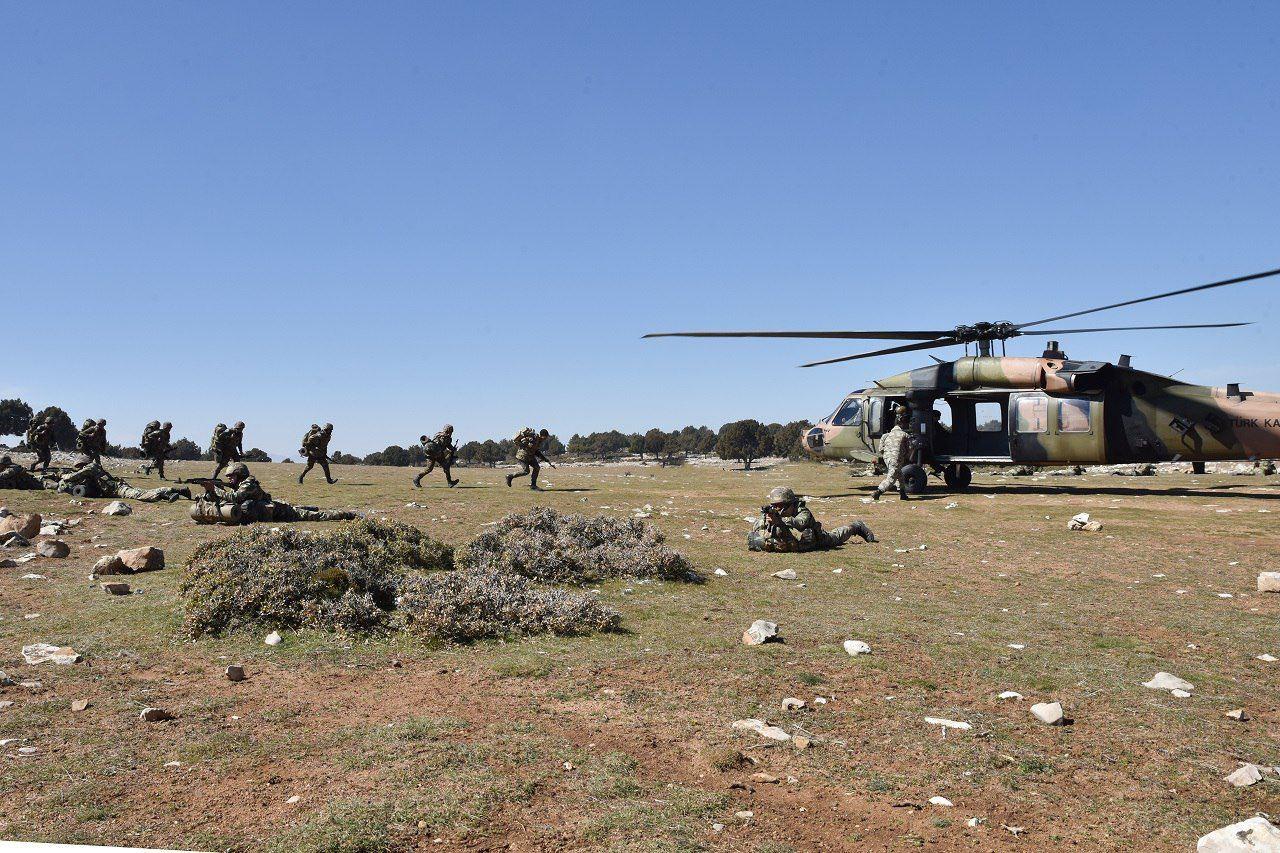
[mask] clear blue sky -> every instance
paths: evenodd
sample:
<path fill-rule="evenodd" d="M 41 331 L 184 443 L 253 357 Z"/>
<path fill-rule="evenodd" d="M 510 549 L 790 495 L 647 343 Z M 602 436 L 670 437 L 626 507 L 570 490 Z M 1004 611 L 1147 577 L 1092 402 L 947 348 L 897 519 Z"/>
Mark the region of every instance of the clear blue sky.
<path fill-rule="evenodd" d="M 176 431 L 204 443 L 215 421 L 247 420 L 247 444 L 289 454 L 311 421 L 336 423 L 334 447 L 359 453 L 405 443 L 449 420 L 463 439 L 506 436 L 525 423 L 559 432 L 824 416 L 845 390 L 928 360 L 917 355 L 800 371 L 796 363 L 857 351 L 859 343 L 640 341 L 642 332 L 686 328 L 916 328 L 992 319 L 1020 320 L 1280 265 L 1280 5 L 1273 3 L 553 3 L 154 3 L 4 3 L 0 20 L 0 277 L 7 320 L 0 394 L 109 420 L 113 440 L 132 441 L 148 419 L 172 419 Z M 1276 281 L 1098 315 L 1113 322 L 1259 321 L 1245 331 L 1084 335 L 1064 342 L 1071 355 L 1104 359 L 1132 351 L 1137 365 L 1201 381 L 1279 388 Z"/>

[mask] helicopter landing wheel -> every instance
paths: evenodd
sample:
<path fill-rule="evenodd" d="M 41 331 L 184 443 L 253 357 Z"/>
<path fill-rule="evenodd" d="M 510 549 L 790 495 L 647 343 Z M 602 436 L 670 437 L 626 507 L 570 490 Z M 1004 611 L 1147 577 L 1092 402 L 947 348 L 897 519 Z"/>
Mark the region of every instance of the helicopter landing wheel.
<path fill-rule="evenodd" d="M 943 473 L 944 481 L 948 487 L 953 490 L 965 490 L 970 486 L 972 479 L 972 471 L 967 465 L 960 463 L 952 463 L 945 468 Z"/>
<path fill-rule="evenodd" d="M 915 464 L 907 464 L 901 470 L 901 480 L 908 494 L 916 495 L 924 493 L 927 489 L 927 471 L 923 466 Z"/>

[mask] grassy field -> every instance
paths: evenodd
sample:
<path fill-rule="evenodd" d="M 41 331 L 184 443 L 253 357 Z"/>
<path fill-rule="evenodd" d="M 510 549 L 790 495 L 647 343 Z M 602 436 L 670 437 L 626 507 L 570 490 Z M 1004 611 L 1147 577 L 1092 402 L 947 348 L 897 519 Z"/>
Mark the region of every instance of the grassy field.
<path fill-rule="evenodd" d="M 102 517 L 56 493 L 0 492 L 10 509 L 85 520 L 65 536 L 72 556 L 0 571 L 0 669 L 40 687 L 0 687 L 0 740 L 0 838 L 225 850 L 367 851 L 450 848 L 474 850 L 679 850 L 1016 849 L 1186 850 L 1200 834 L 1261 811 L 1280 814 L 1280 780 L 1235 790 L 1221 779 L 1242 761 L 1280 765 L 1279 665 L 1255 657 L 1280 653 L 1280 596 L 1254 593 L 1257 572 L 1276 569 L 1280 490 L 1260 477 L 979 478 L 972 492 L 863 505 L 872 482 L 827 465 L 789 464 L 752 472 L 712 467 L 576 467 L 546 472 L 546 494 L 502 486 L 503 469 L 461 469 L 462 487 L 447 490 L 437 472 L 415 491 L 409 469 L 337 467 L 340 484 L 296 483 L 297 465 L 253 465 L 266 487 L 282 500 L 384 514 L 460 545 L 507 512 L 545 504 L 564 511 L 629 514 L 649 503 L 653 522 L 711 579 L 705 584 L 610 582 L 600 594 L 623 613 L 624 633 L 431 647 L 396 636 L 346 638 L 319 632 L 288 632 L 280 647 L 263 645 L 266 630 L 192 642 L 185 634 L 178 590 L 184 559 L 197 544 L 232 532 L 190 523 L 187 504 L 134 506 L 129 517 Z M 794 485 L 829 526 L 863 516 L 883 541 L 815 555 L 754 555 L 745 550 L 746 517 L 775 484 Z M 109 598 L 86 576 L 97 556 L 141 544 L 165 548 L 168 569 L 127 579 L 143 594 Z M 806 751 L 735 734 L 732 720 L 762 718 L 814 740 Z M 74 646 L 86 659 L 72 666 L 24 665 L 20 648 L 38 641 Z M 778 622 L 785 643 L 746 648 L 741 631 L 761 617 Z M 1159 669 L 1195 683 L 1191 699 L 1141 687 Z M 1030 717 L 1032 702 L 1060 700 L 1074 725 L 1048 728 Z M 1100 533 L 1068 533 L 1067 519 L 1085 510 L 1105 524 Z M 177 719 L 159 724 L 137 720 L 142 706 L 166 707 Z M 966 721 L 973 729 L 943 733 L 926 716 Z M 867 641 L 874 653 L 852 658 L 841 647 L 846 638 Z M 222 676 L 227 663 L 244 663 L 250 678 L 233 684 Z M 175 465 L 173 474 L 207 472 L 201 463 Z M 1223 715 L 1242 706 L 1252 718 L 1242 724 Z M 808 705 L 785 713 L 781 702 L 794 695 Z M 770 577 L 789 566 L 797 581 Z"/>

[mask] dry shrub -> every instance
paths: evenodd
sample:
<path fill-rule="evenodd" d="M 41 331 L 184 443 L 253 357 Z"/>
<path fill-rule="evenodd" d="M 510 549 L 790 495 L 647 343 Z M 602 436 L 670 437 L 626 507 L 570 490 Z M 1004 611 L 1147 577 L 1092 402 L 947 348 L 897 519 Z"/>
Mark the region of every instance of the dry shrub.
<path fill-rule="evenodd" d="M 547 633 L 574 635 L 613 630 L 619 626 L 620 614 L 592 595 L 536 584 L 520 576 L 471 568 L 463 568 L 452 572 L 414 575 L 405 579 L 401 587 L 397 616 L 408 630 L 425 637 L 462 642 L 488 637 Z"/>
<path fill-rule="evenodd" d="M 430 538 L 417 527 L 366 519 L 321 533 L 285 528 L 274 531 L 257 526 L 197 548 L 187 562 L 181 589 L 186 605 L 188 627 L 192 636 L 214 634 L 252 623 L 288 628 L 305 626 L 347 631 L 373 628 L 386 624 L 404 574 L 453 569 L 453 549 Z"/>
<path fill-rule="evenodd" d="M 459 565 L 482 570 L 514 574 L 543 582 L 588 584 L 615 577 L 656 578 L 699 582 L 704 580 L 681 554 L 665 545 L 663 536 L 657 528 L 638 519 L 564 514 L 541 506 L 526 513 L 508 515 L 493 529 L 482 534 L 470 543 L 459 556 Z"/>

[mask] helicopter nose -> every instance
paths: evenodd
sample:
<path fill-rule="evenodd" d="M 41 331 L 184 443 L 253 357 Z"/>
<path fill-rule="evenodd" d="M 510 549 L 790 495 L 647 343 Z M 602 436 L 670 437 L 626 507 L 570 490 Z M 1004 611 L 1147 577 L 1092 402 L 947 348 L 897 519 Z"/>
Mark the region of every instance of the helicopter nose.
<path fill-rule="evenodd" d="M 808 449 L 812 451 L 817 452 L 821 450 L 825 443 L 825 430 L 821 427 L 812 427 L 805 436 L 805 443 Z"/>

